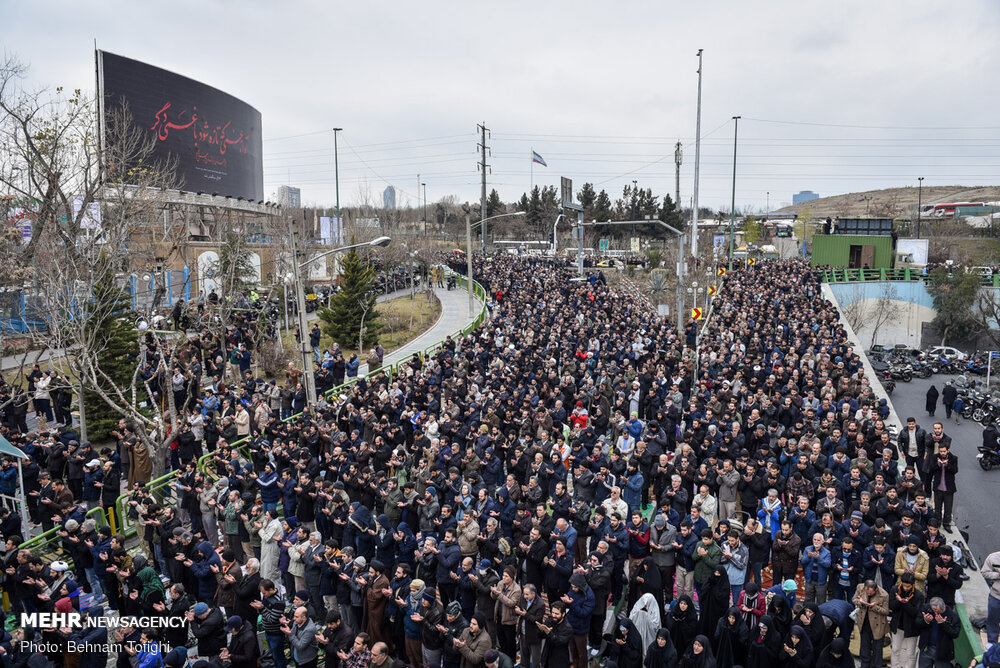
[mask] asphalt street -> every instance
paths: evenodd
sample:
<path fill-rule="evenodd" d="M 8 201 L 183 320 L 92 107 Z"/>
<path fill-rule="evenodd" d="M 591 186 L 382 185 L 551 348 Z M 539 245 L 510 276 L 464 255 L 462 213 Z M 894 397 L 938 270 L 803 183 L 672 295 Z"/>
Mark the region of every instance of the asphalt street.
<path fill-rule="evenodd" d="M 976 460 L 977 450 L 982 441 L 982 426 L 971 420 L 962 418 L 960 424 L 956 423 L 954 413 L 951 420 L 946 420 L 944 408 L 939 397 L 935 417 L 930 417 L 925 409 L 927 391 L 933 385 L 941 392 L 947 380 L 958 376 L 935 375 L 925 379 L 914 378 L 910 383 L 898 382 L 891 399 L 901 421 L 905 422 L 908 417 L 915 417 L 919 426 L 930 432 L 935 421 L 942 421 L 946 435 L 952 436 L 953 452 L 958 458 L 959 466 L 956 482 L 957 491 L 955 496 L 953 521 L 955 528 L 968 532 L 970 548 L 979 563 L 990 553 L 1000 548 L 1000 468 L 987 472 L 982 470 Z"/>

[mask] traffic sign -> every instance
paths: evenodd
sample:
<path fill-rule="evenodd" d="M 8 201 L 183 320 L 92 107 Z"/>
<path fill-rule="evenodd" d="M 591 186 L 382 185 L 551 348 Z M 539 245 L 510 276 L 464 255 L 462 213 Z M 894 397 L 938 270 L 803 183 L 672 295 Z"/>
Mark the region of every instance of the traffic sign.
<path fill-rule="evenodd" d="M 703 310 L 699 308 L 692 308 L 691 311 L 691 318 L 694 320 L 699 320 L 704 319 Z"/>
<path fill-rule="evenodd" d="M 717 270 L 717 275 L 720 276 L 725 276 L 728 270 L 724 267 L 719 267 Z"/>
<path fill-rule="evenodd" d="M 709 285 L 707 289 L 707 293 L 709 296 L 713 296 L 717 295 L 717 286 L 713 285 Z"/>
<path fill-rule="evenodd" d="M 756 258 L 748 258 L 747 260 L 747 264 L 748 266 L 752 266 L 756 264 Z"/>
<path fill-rule="evenodd" d="M 610 239 L 599 239 L 599 251 L 603 252 L 609 250 L 609 243 Z"/>

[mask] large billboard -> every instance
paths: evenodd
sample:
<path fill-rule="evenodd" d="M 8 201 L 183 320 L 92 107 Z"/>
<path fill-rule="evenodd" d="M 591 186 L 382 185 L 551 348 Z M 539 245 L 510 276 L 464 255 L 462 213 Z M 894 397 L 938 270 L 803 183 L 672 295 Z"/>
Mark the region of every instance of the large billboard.
<path fill-rule="evenodd" d="M 158 157 L 176 156 L 182 190 L 263 201 L 262 144 L 261 115 L 255 108 L 224 92 L 194 80 L 145 63 L 100 50 L 99 55 L 101 84 L 104 97 L 105 114 L 125 102 L 138 127 L 155 137 Z"/>

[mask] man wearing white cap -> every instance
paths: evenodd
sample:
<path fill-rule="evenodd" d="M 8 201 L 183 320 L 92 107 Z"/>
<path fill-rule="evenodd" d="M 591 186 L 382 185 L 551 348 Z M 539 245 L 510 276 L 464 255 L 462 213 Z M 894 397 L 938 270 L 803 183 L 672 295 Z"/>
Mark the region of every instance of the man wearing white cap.
<path fill-rule="evenodd" d="M 100 460 L 94 458 L 84 464 L 84 473 L 82 494 L 81 501 L 89 510 L 100 505 L 104 475 Z"/>

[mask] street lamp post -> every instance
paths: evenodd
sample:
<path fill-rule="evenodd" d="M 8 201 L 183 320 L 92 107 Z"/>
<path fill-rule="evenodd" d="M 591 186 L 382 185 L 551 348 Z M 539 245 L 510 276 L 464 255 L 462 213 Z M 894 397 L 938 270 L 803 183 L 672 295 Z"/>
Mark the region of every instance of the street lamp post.
<path fill-rule="evenodd" d="M 924 179 L 924 177 L 918 177 L 918 203 L 917 218 L 916 237 L 919 239 L 921 235 L 921 225 L 922 203 L 922 182 Z"/>
<path fill-rule="evenodd" d="M 312 405 L 317 399 L 314 375 L 312 371 L 315 362 L 311 357 L 311 349 L 308 342 L 306 327 L 305 296 L 303 283 L 301 279 L 301 270 L 311 263 L 332 254 L 364 246 L 383 247 L 391 244 L 391 238 L 382 236 L 370 241 L 335 248 L 300 262 L 298 247 L 298 226 L 293 223 L 292 228 L 292 251 L 294 259 L 293 274 L 295 289 L 297 308 L 301 362 L 306 386 L 307 401 Z"/>
<path fill-rule="evenodd" d="M 692 225 L 691 256 L 697 259 L 698 251 L 698 232 L 699 198 L 700 153 L 701 131 L 701 109 L 702 87 L 702 59 L 703 49 L 698 49 L 697 55 L 699 62 L 697 73 L 698 79 L 696 135 L 693 200 L 692 207 Z"/>
<path fill-rule="evenodd" d="M 335 189 L 336 205 L 337 229 L 343 230 L 342 222 L 340 220 L 341 214 L 339 198 L 339 166 L 338 143 L 338 132 L 342 131 L 342 128 L 334 128 L 335 166 Z"/>
<path fill-rule="evenodd" d="M 728 271 L 732 271 L 733 263 L 734 241 L 735 205 L 735 195 L 737 156 L 738 124 L 741 116 L 734 116 L 733 119 L 735 123 L 734 134 L 733 167 L 732 197 L 731 204 L 730 236 L 729 243 Z"/>

